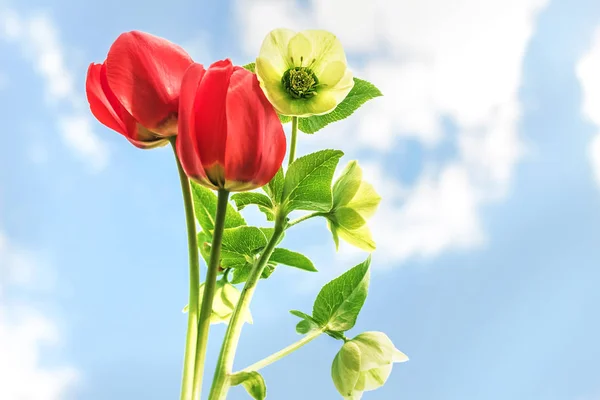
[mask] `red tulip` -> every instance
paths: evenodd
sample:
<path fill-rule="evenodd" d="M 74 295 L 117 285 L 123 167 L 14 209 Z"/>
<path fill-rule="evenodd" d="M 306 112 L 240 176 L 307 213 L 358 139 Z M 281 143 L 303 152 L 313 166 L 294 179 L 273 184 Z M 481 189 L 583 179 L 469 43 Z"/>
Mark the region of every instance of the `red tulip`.
<path fill-rule="evenodd" d="M 177 143 L 177 152 L 186 174 L 197 182 L 213 189 L 224 189 L 230 191 L 241 191 L 250 190 L 267 184 L 274 176 L 282 164 L 286 149 L 286 141 L 284 131 L 276 112 L 265 96 L 255 75 L 241 67 L 233 66 L 230 60 L 222 60 L 215 63 L 206 70 L 199 64 L 193 64 L 187 71 L 183 79 L 179 111 L 180 119 Z"/>
<path fill-rule="evenodd" d="M 183 76 L 186 70 L 193 62 L 189 55 L 180 47 L 164 39 L 140 31 L 132 31 L 120 35 L 109 50 L 106 61 L 102 64 L 93 64 L 89 66 L 86 83 L 86 92 L 92 113 L 101 123 L 125 136 L 134 145 L 141 148 L 152 148 L 168 143 L 168 137 L 177 135 L 177 119 L 179 103 L 179 95 Z"/>

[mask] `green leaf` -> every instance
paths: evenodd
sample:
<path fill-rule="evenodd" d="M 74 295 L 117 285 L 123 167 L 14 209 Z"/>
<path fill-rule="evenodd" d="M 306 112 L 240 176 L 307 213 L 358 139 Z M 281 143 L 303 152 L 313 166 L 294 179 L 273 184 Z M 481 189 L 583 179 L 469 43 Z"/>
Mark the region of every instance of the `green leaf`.
<path fill-rule="evenodd" d="M 222 258 L 226 258 L 226 255 L 232 255 L 247 256 L 251 257 L 259 253 L 261 249 L 265 247 L 267 243 L 267 239 L 261 228 L 250 226 L 241 226 L 234 228 L 229 228 L 224 230 L 221 250 Z"/>
<path fill-rule="evenodd" d="M 259 373 L 255 371 L 249 372 L 241 372 L 234 374 L 231 378 L 231 384 L 234 386 L 241 385 L 245 388 L 247 392 L 253 399 L 258 400 L 264 400 L 266 397 L 266 391 L 267 391 L 265 382 L 263 378 Z"/>
<path fill-rule="evenodd" d="M 270 261 L 280 264 L 282 264 L 293 267 L 312 272 L 318 272 L 311 260 L 302 254 L 282 248 L 275 248 L 271 256 Z"/>
<path fill-rule="evenodd" d="M 243 66 L 244 69 L 248 70 L 253 73 L 257 73 L 255 71 L 255 65 L 254 61 Z"/>
<path fill-rule="evenodd" d="M 204 232 L 199 232 L 197 235 L 198 245 L 201 256 L 202 256 L 206 263 L 208 265 L 210 261 L 210 256 L 211 238 Z"/>
<path fill-rule="evenodd" d="M 250 274 L 252 268 L 252 264 L 246 263 L 233 269 L 233 272 L 231 282 L 233 284 L 237 284 L 245 282 L 248 278 Z M 275 264 L 267 264 L 261 275 L 261 279 L 267 279 L 274 272 L 275 268 Z"/>
<path fill-rule="evenodd" d="M 258 228 L 261 230 L 267 239 L 268 240 L 270 240 L 274 233 L 274 228 L 262 227 Z M 285 236 L 285 232 L 283 233 L 282 233 L 276 244 L 282 243 L 281 242 Z"/>
<path fill-rule="evenodd" d="M 293 315 L 298 317 L 302 319 L 296 326 L 297 333 L 301 334 L 305 334 L 315 329 L 319 328 L 319 324 L 309 315 L 297 310 L 292 310 L 289 312 Z"/>
<path fill-rule="evenodd" d="M 266 214 L 268 220 L 274 220 L 273 208 L 273 204 L 270 198 L 264 194 L 253 192 L 242 192 L 234 194 L 231 198 L 236 204 L 238 211 L 240 211 L 247 206 L 252 204 L 257 205 L 260 211 Z"/>
<path fill-rule="evenodd" d="M 216 214 L 217 204 L 217 195 L 211 190 L 191 181 L 191 186 L 196 217 L 203 231 L 211 237 L 214 227 L 214 219 Z M 227 209 L 225 223 L 225 228 L 231 228 L 246 225 L 246 222 L 242 216 L 234 208 L 231 204 L 228 204 Z"/>
<path fill-rule="evenodd" d="M 297 310 L 290 310 L 290 313 L 295 316 L 300 318 L 303 319 L 313 320 L 312 316 L 309 315 L 301 311 Z"/>
<path fill-rule="evenodd" d="M 284 175 L 283 170 L 281 167 L 276 174 L 270 182 L 262 188 L 269 196 L 271 199 L 273 204 L 279 204 L 281 201 L 281 197 L 283 192 L 284 182 Z"/>
<path fill-rule="evenodd" d="M 327 114 L 299 119 L 299 129 L 304 132 L 310 134 L 315 133 L 329 124 L 346 118 L 355 112 L 362 105 L 369 100 L 383 95 L 372 83 L 354 77 L 354 86 L 345 99 L 331 112 Z"/>
<path fill-rule="evenodd" d="M 272 203 L 270 198 L 260 193 L 252 192 L 240 192 L 242 193 L 237 193 L 231 196 L 231 199 L 236 203 L 236 207 L 240 210 L 249 205 L 254 204 L 263 206 L 267 208 L 272 208 Z"/>
<path fill-rule="evenodd" d="M 369 275 L 369 269 L 371 258 L 369 257 L 366 261 L 356 266 L 324 286 L 316 298 L 313 308 L 313 318 L 322 326 L 329 330 L 336 331 L 346 331 L 352 328 L 355 324 L 359 313 L 367 297 L 370 273 Z"/>
<path fill-rule="evenodd" d="M 322 150 L 296 159 L 289 168 L 285 177 L 285 181 L 283 189 L 283 198 L 288 212 L 292 210 L 329 211 L 332 206 L 332 198 L 331 183 L 335 169 L 343 153 L 338 150 Z"/>

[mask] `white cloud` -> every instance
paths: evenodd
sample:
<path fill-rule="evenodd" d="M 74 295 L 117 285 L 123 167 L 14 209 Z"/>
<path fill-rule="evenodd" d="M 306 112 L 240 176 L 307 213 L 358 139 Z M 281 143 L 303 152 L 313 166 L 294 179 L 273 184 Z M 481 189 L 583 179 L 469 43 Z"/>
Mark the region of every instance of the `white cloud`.
<path fill-rule="evenodd" d="M 32 253 L 17 246 L 0 232 L 0 396 L 2 400 L 62 400 L 78 378 L 78 372 L 71 366 L 48 366 L 43 359 L 43 347 L 60 345 L 60 336 L 55 323 L 29 305 L 12 302 L 9 292 L 34 290 L 41 269 L 35 257 Z"/>
<path fill-rule="evenodd" d="M 107 165 L 109 156 L 108 148 L 92 130 L 91 117 L 82 94 L 75 83 L 76 78 L 80 75 L 68 67 L 66 60 L 66 53 L 57 28 L 51 18 L 44 14 L 36 14 L 29 16 L 24 16 L 11 9 L 0 8 L 0 38 L 16 45 L 21 49 L 25 57 L 30 61 L 35 72 L 42 77 L 44 84 L 43 90 L 46 100 L 58 113 L 57 123 L 63 140 L 67 146 L 79 159 L 90 167 L 92 171 L 100 171 Z M 72 131 L 75 126 L 81 130 L 77 132 Z"/>
<path fill-rule="evenodd" d="M 600 186 L 600 25 L 593 36 L 590 50 L 582 57 L 577 66 L 577 74 L 579 78 L 583 93 L 583 102 L 582 111 L 585 116 L 597 127 L 599 131 L 592 140 L 589 147 L 589 155 L 596 180 Z"/>
<path fill-rule="evenodd" d="M 485 233 L 480 220 L 481 206 L 487 202 L 500 200 L 507 194 L 516 164 L 523 155 L 523 147 L 517 128 L 520 112 L 518 93 L 525 50 L 533 32 L 535 17 L 548 0 L 459 0 L 450 2 L 442 0 L 410 0 L 399 2 L 372 0 L 367 4 L 357 0 L 311 0 L 306 7 L 292 1 L 256 0 L 238 0 L 238 14 L 244 50 L 254 56 L 268 30 L 282 26 L 298 30 L 315 27 L 330 30 L 340 38 L 350 56 L 361 58 L 360 69 L 354 68 L 356 74 L 373 82 L 383 91 L 384 97 L 367 104 L 353 120 L 352 124 L 342 123 L 332 126 L 318 137 L 330 146 L 336 142 L 351 155 L 367 148 L 387 157 L 403 138 L 416 138 L 428 149 L 434 149 L 447 139 L 443 122 L 445 118 L 454 122 L 458 132 L 455 143 L 456 157 L 443 163 L 434 158 L 426 159 L 424 170 L 414 185 L 408 188 L 383 171 L 375 184 L 379 189 L 394 192 L 384 197 L 381 208 L 372 225 L 378 248 L 390 261 L 403 261 L 414 256 L 433 256 L 454 248 L 468 249 L 485 243 Z"/>

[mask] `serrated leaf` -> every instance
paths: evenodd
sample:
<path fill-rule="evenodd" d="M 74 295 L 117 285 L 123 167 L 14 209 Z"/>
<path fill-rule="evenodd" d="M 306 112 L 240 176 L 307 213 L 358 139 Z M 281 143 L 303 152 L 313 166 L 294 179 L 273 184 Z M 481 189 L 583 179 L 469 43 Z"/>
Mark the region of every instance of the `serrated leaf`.
<path fill-rule="evenodd" d="M 241 385 L 245 388 L 247 392 L 253 399 L 258 400 L 264 400 L 266 397 L 266 391 L 267 391 L 265 382 L 263 378 L 259 373 L 255 371 L 249 372 L 239 372 L 235 374 L 231 377 L 231 384 L 234 386 Z"/>
<path fill-rule="evenodd" d="M 267 239 L 268 240 L 270 240 L 273 235 L 275 231 L 274 228 L 264 227 L 260 227 L 259 229 L 261 230 Z M 285 232 L 281 234 L 277 242 L 275 243 L 277 244 L 281 243 L 285 236 Z"/>
<path fill-rule="evenodd" d="M 267 194 L 271 199 L 274 204 L 280 204 L 284 185 L 284 175 L 283 170 L 281 167 L 276 174 L 268 184 L 262 187 L 262 188 Z"/>
<path fill-rule="evenodd" d="M 240 226 L 240 227 L 224 229 L 223 234 L 222 245 L 221 250 L 222 258 L 225 258 L 229 255 L 246 256 L 251 257 L 259 253 L 261 249 L 265 247 L 267 243 L 267 239 L 261 228 L 250 226 Z"/>
<path fill-rule="evenodd" d="M 293 267 L 312 272 L 318 272 L 311 260 L 302 254 L 287 249 L 281 248 L 275 248 L 270 258 L 270 261 L 280 264 L 282 264 Z"/>
<path fill-rule="evenodd" d="M 211 190 L 191 181 L 191 186 L 195 213 L 198 221 L 203 231 L 211 238 L 214 228 L 214 222 L 217 206 L 217 195 Z M 239 212 L 236 211 L 232 205 L 228 203 L 225 222 L 225 228 L 231 228 L 246 225 L 246 222 Z"/>
<path fill-rule="evenodd" d="M 322 150 L 296 159 L 289 168 L 285 177 L 285 181 L 283 189 L 283 201 L 285 202 L 287 211 L 295 210 L 328 211 L 332 208 L 332 198 L 331 183 L 335 169 L 343 153 L 338 150 Z"/>
<path fill-rule="evenodd" d="M 257 205 L 260 211 L 266 214 L 268 220 L 272 220 L 274 215 L 272 210 L 273 206 L 271 199 L 267 196 L 261 193 L 253 192 L 243 192 L 234 194 L 231 198 L 235 203 L 239 212 L 244 208 L 249 205 Z"/>
<path fill-rule="evenodd" d="M 372 99 L 383 95 L 374 85 L 367 81 L 358 78 L 354 78 L 354 86 L 347 96 L 332 112 L 323 115 L 300 118 L 298 126 L 301 131 L 310 134 L 315 133 L 329 124 L 346 118 L 352 114 L 366 102 Z"/>
<path fill-rule="evenodd" d="M 253 73 L 255 73 L 255 62 L 251 62 L 243 66 L 244 69 L 248 70 Z"/>
<path fill-rule="evenodd" d="M 369 281 L 369 268 L 371 259 L 370 256 L 367 260 L 351 269 L 325 285 L 319 293 L 315 301 L 313 308 L 313 317 L 321 326 L 333 331 L 346 331 L 352 328 L 355 324 L 359 313 L 367 297 Z"/>
<path fill-rule="evenodd" d="M 231 282 L 233 284 L 237 284 L 245 282 L 249 276 L 252 268 L 252 264 L 248 263 L 237 267 L 233 269 L 233 272 Z M 275 265 L 271 264 L 267 264 L 261 275 L 261 279 L 267 279 L 273 273 L 275 269 Z"/>

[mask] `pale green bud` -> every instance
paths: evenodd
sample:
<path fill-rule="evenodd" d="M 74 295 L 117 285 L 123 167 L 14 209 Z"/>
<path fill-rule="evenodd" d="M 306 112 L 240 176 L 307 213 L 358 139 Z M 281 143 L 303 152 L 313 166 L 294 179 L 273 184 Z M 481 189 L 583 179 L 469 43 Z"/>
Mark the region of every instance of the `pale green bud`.
<path fill-rule="evenodd" d="M 362 170 L 356 161 L 351 161 L 344 170 L 333 186 L 333 207 L 328 216 L 328 226 L 332 233 L 337 247 L 339 246 L 339 237 L 355 246 L 367 251 L 375 251 L 375 244 L 372 238 L 371 233 L 367 225 L 367 219 L 373 216 L 380 202 L 381 198 L 370 184 L 362 180 Z"/>
<path fill-rule="evenodd" d="M 210 324 L 228 323 L 241 295 L 239 290 L 233 285 L 227 282 L 221 280 L 216 283 L 215 292 L 210 320 Z M 205 284 L 201 283 L 199 290 L 200 294 L 199 309 L 204 293 Z M 245 316 L 245 322 L 252 324 L 253 322 L 252 317 L 249 310 L 248 311 Z M 182 311 L 184 312 L 188 312 L 189 308 L 187 304 Z"/>
<path fill-rule="evenodd" d="M 374 390 L 384 385 L 391 373 L 394 362 L 404 362 L 409 359 L 405 354 L 396 349 L 391 340 L 383 332 L 366 332 L 345 343 L 334 359 L 332 366 L 332 378 L 337 389 L 346 400 L 357 400 L 361 398 L 363 392 Z"/>

